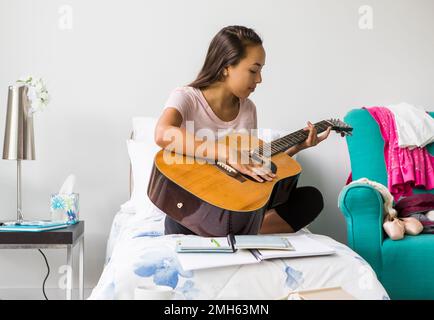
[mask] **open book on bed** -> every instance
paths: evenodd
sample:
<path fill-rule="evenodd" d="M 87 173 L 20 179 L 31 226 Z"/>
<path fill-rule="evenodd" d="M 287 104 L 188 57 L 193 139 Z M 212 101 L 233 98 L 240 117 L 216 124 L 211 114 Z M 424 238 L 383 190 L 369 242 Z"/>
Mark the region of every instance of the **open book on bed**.
<path fill-rule="evenodd" d="M 211 252 L 232 253 L 240 249 L 264 249 L 287 250 L 294 250 L 287 238 L 274 235 L 234 235 L 230 234 L 226 237 L 202 237 L 196 236 L 185 237 L 177 241 L 176 251 L 179 253 L 196 253 Z"/>
<path fill-rule="evenodd" d="M 229 250 L 225 252 L 200 252 L 178 253 L 177 257 L 184 271 L 237 265 L 259 263 L 264 260 L 279 258 L 291 258 L 312 256 L 327 255 L 335 253 L 335 250 L 305 235 L 283 236 L 283 238 L 287 240 L 291 247 L 283 249 L 241 249 L 233 251 Z M 182 238 L 177 240 L 180 241 L 187 238 Z M 179 248 L 179 241 L 177 245 Z"/>

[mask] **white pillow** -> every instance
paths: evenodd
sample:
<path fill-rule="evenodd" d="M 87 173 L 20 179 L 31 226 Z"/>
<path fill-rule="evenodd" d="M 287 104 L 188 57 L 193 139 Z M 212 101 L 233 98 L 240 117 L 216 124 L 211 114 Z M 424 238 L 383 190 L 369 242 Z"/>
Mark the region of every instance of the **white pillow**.
<path fill-rule="evenodd" d="M 156 124 L 158 120 L 157 118 L 151 117 L 133 117 L 132 121 L 133 129 L 133 140 L 138 141 L 142 141 L 146 142 L 150 144 L 155 144 L 154 141 L 154 132 Z"/>
<path fill-rule="evenodd" d="M 147 200 L 147 189 L 155 155 L 161 148 L 154 142 L 154 130 L 157 120 L 156 118 L 144 117 L 133 118 L 133 127 L 134 139 L 127 140 L 127 147 L 132 169 L 132 173 L 131 177 L 132 181 L 132 189 L 130 203 L 136 209 L 142 206 L 144 200 Z"/>

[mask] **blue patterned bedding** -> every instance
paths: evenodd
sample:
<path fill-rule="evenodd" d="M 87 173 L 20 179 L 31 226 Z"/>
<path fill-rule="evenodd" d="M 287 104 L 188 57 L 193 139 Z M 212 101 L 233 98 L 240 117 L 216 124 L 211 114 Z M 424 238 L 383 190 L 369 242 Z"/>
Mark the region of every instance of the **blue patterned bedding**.
<path fill-rule="evenodd" d="M 261 263 L 190 271 L 186 272 L 182 270 L 174 250 L 176 239 L 183 235 L 164 235 L 164 214 L 150 204 L 144 211 L 135 214 L 120 212 L 116 215 L 107 248 L 107 257 L 105 266 L 101 276 L 89 299 L 134 299 L 134 288 L 140 285 L 151 284 L 166 285 L 175 289 L 175 299 L 280 299 L 295 291 L 340 286 L 358 299 L 389 299 L 388 295 L 377 279 L 375 274 L 366 261 L 346 246 L 326 236 L 312 234 L 305 230 L 298 231 L 335 249 L 337 254 L 326 256 L 268 260 Z"/>

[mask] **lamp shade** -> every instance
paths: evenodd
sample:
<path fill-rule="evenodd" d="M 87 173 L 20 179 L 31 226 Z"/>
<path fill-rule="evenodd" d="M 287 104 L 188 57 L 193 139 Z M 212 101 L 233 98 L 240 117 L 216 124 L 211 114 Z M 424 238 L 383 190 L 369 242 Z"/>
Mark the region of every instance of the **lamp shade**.
<path fill-rule="evenodd" d="M 29 88 L 25 85 L 14 85 L 8 87 L 8 95 L 6 121 L 5 130 L 3 150 L 3 159 L 12 160 L 34 160 L 35 158 L 34 133 L 33 124 L 33 116 L 31 110 L 31 104 L 27 94 Z"/>

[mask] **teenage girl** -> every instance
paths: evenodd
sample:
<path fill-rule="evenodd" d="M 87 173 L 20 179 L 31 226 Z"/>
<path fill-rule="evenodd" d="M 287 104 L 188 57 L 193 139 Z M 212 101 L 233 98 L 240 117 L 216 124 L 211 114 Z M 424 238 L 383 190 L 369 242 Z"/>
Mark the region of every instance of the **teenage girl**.
<path fill-rule="evenodd" d="M 194 156 L 196 151 L 204 142 L 199 139 L 195 139 L 195 133 L 201 129 L 210 129 L 217 135 L 222 130 L 231 131 L 257 129 L 256 106 L 248 97 L 262 81 L 261 71 L 265 63 L 265 52 L 261 39 L 255 31 L 249 28 L 241 26 L 228 26 L 219 31 L 211 41 L 203 66 L 196 79 L 187 86 L 177 88 L 172 92 L 167 101 L 155 129 L 155 141 L 160 147 L 172 150 L 183 150 L 183 154 Z M 264 216 L 259 233 L 292 233 L 311 223 L 319 214 L 323 207 L 323 199 L 319 190 L 311 186 L 301 187 L 295 186 L 290 193 L 287 202 L 267 211 Z M 265 183 L 274 179 L 275 175 L 270 171 L 253 163 L 244 164 L 233 159 L 240 159 L 239 151 L 229 150 L 219 143 L 214 143 L 207 153 L 206 158 L 224 160 L 241 173 L 248 175 L 260 182 Z M 305 130 L 309 131 L 308 137 L 305 141 L 286 150 L 287 155 L 292 156 L 302 150 L 316 145 L 328 137 L 331 128 L 319 135 L 313 124 L 309 122 Z M 188 229 L 166 215 L 165 226 L 165 233 L 194 234 Z M 177 141 L 166 139 L 168 130 L 172 132 L 171 136 L 183 137 Z M 193 133 L 186 125 L 187 120 L 194 125 Z M 238 152 L 238 157 L 229 157 L 230 152 Z M 182 141 L 192 140 L 190 147 Z"/>

